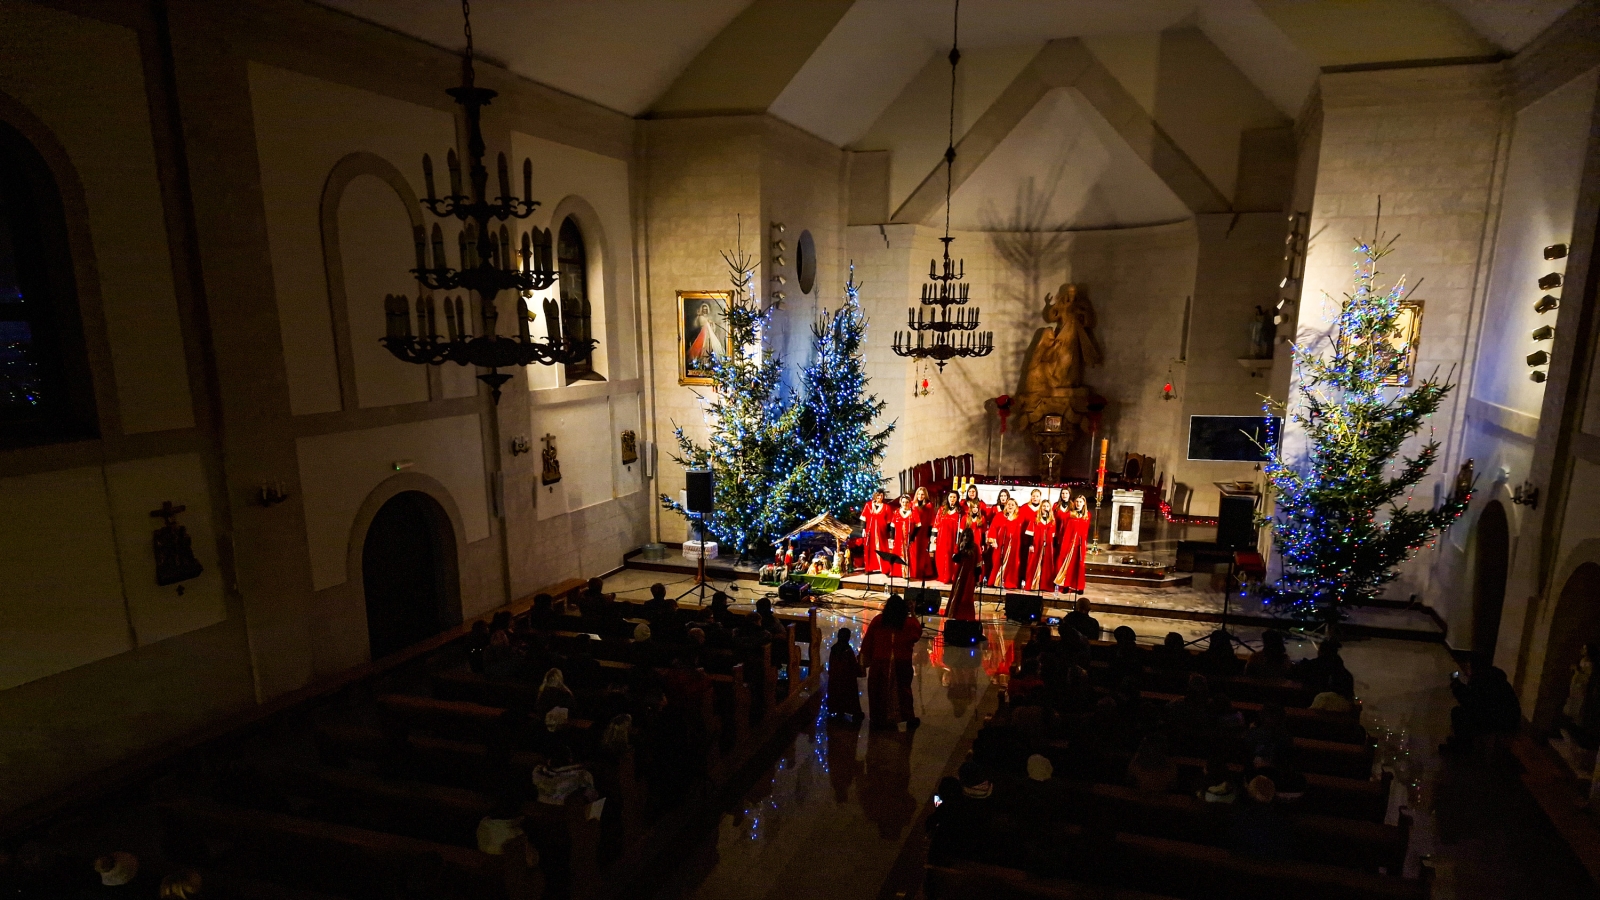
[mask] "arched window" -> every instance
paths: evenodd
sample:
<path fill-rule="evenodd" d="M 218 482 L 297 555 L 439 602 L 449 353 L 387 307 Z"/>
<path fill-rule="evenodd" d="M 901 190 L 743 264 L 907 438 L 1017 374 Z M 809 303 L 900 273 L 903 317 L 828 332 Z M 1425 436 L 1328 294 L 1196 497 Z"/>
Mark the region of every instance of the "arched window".
<path fill-rule="evenodd" d="M 98 427 L 60 191 L 43 156 L 18 130 L 0 121 L 0 446 L 13 447 L 98 437 Z"/>
<path fill-rule="evenodd" d="M 591 311 L 587 279 L 587 257 L 582 234 L 575 220 L 569 216 L 561 223 L 557 237 L 558 280 L 563 333 L 575 341 L 586 340 L 592 338 Z M 595 371 L 591 353 L 565 366 L 568 383 L 581 380 L 604 381 L 604 377 Z"/>

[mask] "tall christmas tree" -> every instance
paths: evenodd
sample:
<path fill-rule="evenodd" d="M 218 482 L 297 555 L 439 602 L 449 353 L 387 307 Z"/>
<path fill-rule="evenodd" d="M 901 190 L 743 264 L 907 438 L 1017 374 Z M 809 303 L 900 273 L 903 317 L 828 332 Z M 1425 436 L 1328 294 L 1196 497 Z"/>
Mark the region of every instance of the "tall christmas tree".
<path fill-rule="evenodd" d="M 1280 604 L 1297 617 L 1331 624 L 1342 618 L 1347 604 L 1373 598 L 1397 576 L 1396 567 L 1464 512 L 1472 492 L 1470 460 L 1451 490 L 1435 509 L 1409 509 L 1410 494 L 1437 461 L 1440 444 L 1431 438 L 1412 456 L 1400 456 L 1403 444 L 1423 428 L 1454 386 L 1432 375 L 1407 388 L 1411 355 L 1399 323 L 1407 290 L 1404 277 L 1386 290 L 1377 285 L 1378 262 L 1391 251 L 1393 239 L 1375 238 L 1357 241 L 1353 292 L 1345 295 L 1331 338 L 1333 347 L 1295 346 L 1299 398 L 1289 415 L 1305 434 L 1308 449 L 1304 460 L 1286 460 L 1280 447 L 1265 468 L 1278 505 L 1272 525 L 1283 568 L 1277 587 Z"/>
<path fill-rule="evenodd" d="M 873 424 L 887 404 L 867 391 L 868 380 L 861 352 L 866 333 L 866 318 L 859 303 L 859 286 L 853 281 L 853 263 L 843 306 L 830 314 L 825 309 L 813 325 L 814 357 L 801 371 L 802 390 L 799 451 L 802 474 L 798 499 L 809 508 L 800 511 L 807 516 L 827 511 L 838 516 L 855 513 L 883 483 L 880 465 L 894 424 L 875 430 Z"/>
<path fill-rule="evenodd" d="M 767 553 L 770 542 L 794 525 L 794 499 L 802 478 L 802 470 L 792 464 L 792 448 L 798 444 L 799 407 L 786 407 L 779 395 L 782 372 L 782 359 L 764 346 L 763 334 L 778 303 L 763 309 L 753 289 L 754 262 L 740 250 L 722 254 L 730 269 L 733 293 L 721 316 L 733 352 L 712 357 L 713 392 L 707 403 L 708 443 L 701 445 L 687 436 L 680 425 L 674 429 L 680 452 L 671 457 L 686 468 L 709 468 L 713 471 L 714 509 L 702 522 L 709 533 L 747 559 Z M 663 506 L 690 517 L 688 511 L 672 498 L 661 495 Z"/>

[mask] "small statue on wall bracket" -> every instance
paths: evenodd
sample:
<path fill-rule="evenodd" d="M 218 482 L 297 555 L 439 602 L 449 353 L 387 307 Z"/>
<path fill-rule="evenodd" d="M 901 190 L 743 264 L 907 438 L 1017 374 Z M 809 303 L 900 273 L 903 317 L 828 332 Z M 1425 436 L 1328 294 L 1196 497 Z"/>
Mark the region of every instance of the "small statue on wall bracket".
<path fill-rule="evenodd" d="M 161 508 L 151 512 L 150 517 L 163 519 L 164 524 L 153 531 L 152 543 L 156 564 L 156 581 L 159 586 L 169 586 L 198 577 L 204 570 L 202 564 L 194 556 L 191 540 L 184 526 L 177 523 L 176 516 L 186 511 L 186 506 L 164 501 Z"/>
<path fill-rule="evenodd" d="M 1258 305 L 1250 325 L 1251 359 L 1273 359 L 1276 339 L 1276 325 L 1271 314 Z"/>
<path fill-rule="evenodd" d="M 510 451 L 513 457 L 531 452 L 531 443 L 525 435 L 516 435 L 511 440 L 510 447 Z"/>
<path fill-rule="evenodd" d="M 553 485 L 561 480 L 560 464 L 557 456 L 556 437 L 552 434 L 547 434 L 540 439 L 545 444 L 542 454 L 542 462 L 541 485 Z"/>
<path fill-rule="evenodd" d="M 624 465 L 630 465 L 638 461 L 636 433 L 632 430 L 623 430 L 621 434 L 621 460 Z"/>

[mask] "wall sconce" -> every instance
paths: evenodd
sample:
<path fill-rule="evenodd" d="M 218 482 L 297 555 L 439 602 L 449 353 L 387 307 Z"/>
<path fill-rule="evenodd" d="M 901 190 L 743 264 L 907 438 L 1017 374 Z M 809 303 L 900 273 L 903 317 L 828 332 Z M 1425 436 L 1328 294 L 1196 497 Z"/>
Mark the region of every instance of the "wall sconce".
<path fill-rule="evenodd" d="M 1534 311 L 1538 313 L 1543 314 L 1555 309 L 1559 308 L 1559 300 L 1552 295 L 1547 294 L 1534 304 Z"/>
<path fill-rule="evenodd" d="M 1529 481 L 1526 481 L 1512 491 L 1512 502 L 1517 505 L 1526 505 L 1531 509 L 1536 508 L 1538 499 L 1539 489 Z"/>
<path fill-rule="evenodd" d="M 1552 340 L 1554 333 L 1553 326 L 1545 325 L 1534 330 L 1531 334 L 1533 340 L 1537 341 Z"/>
<path fill-rule="evenodd" d="M 783 274 L 779 273 L 772 277 L 773 281 L 780 285 L 786 285 L 786 278 Z"/>
<path fill-rule="evenodd" d="M 512 438 L 510 444 L 510 452 L 514 457 L 531 452 L 531 441 L 524 435 L 517 435 Z"/>
<path fill-rule="evenodd" d="M 1531 381 L 1541 384 L 1547 382 L 1547 375 L 1545 371 L 1541 370 L 1534 370 L 1529 377 Z"/>
<path fill-rule="evenodd" d="M 1568 255 L 1568 246 L 1564 243 L 1558 243 L 1547 246 L 1543 249 L 1543 258 L 1547 260 L 1552 260 L 1564 258 Z"/>
<path fill-rule="evenodd" d="M 266 483 L 260 485 L 257 492 L 257 499 L 262 507 L 270 507 L 286 501 L 289 497 L 283 481 L 279 481 L 270 484 Z"/>
<path fill-rule="evenodd" d="M 776 302 L 783 302 L 786 298 L 786 293 L 780 290 L 772 292 L 771 297 Z"/>
<path fill-rule="evenodd" d="M 786 252 L 786 247 L 785 242 L 781 240 L 778 240 L 773 242 L 774 251 L 778 254 L 782 254 Z"/>
<path fill-rule="evenodd" d="M 1549 361 L 1549 354 L 1543 350 L 1538 350 L 1526 357 L 1527 366 L 1534 367 L 1547 365 Z"/>
<path fill-rule="evenodd" d="M 774 264 L 781 267 L 786 265 L 785 258 L 781 255 L 779 255 L 774 257 Z"/>
<path fill-rule="evenodd" d="M 1562 276 L 1560 273 L 1552 272 L 1540 278 L 1537 283 L 1539 288 L 1545 290 L 1550 290 L 1562 286 Z"/>
<path fill-rule="evenodd" d="M 783 234 L 786 229 L 784 223 L 775 221 L 770 224 L 772 229 L 779 234 Z"/>

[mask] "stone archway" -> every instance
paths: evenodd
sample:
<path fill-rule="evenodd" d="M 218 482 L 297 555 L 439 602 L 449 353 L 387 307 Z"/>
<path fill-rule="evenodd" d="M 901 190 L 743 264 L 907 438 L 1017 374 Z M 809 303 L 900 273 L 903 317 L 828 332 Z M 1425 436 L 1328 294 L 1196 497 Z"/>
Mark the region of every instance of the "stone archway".
<path fill-rule="evenodd" d="M 1539 694 L 1533 722 L 1542 731 L 1549 731 L 1566 700 L 1572 668 L 1577 662 L 1585 645 L 1600 639 L 1600 563 L 1589 561 L 1577 566 L 1565 580 L 1552 615 L 1539 690 Z"/>
<path fill-rule="evenodd" d="M 369 524 L 362 544 L 361 565 L 371 656 L 375 660 L 407 648 L 461 622 L 457 595 L 456 536 L 446 510 L 433 498 L 422 491 L 408 490 L 394 494 L 379 508 Z"/>
<path fill-rule="evenodd" d="M 1510 538 L 1509 522 L 1503 505 L 1498 501 L 1490 501 L 1479 516 L 1472 535 L 1472 619 L 1471 646 L 1473 650 L 1492 659 L 1495 652 L 1505 598 L 1509 566 Z"/>

